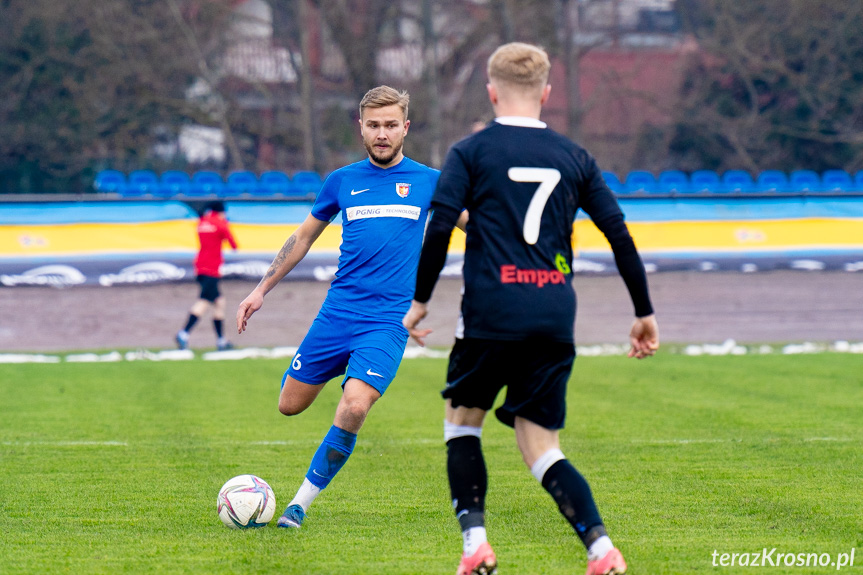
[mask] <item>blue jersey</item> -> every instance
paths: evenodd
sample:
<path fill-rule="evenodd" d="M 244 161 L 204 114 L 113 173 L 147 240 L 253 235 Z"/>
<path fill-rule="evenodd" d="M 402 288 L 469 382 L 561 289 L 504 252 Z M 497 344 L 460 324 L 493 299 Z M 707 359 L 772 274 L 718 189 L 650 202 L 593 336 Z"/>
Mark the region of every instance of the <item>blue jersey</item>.
<path fill-rule="evenodd" d="M 405 157 L 400 163 L 387 169 L 380 168 L 367 159 L 341 168 L 331 173 L 325 181 L 311 212 L 314 217 L 323 221 L 330 221 L 341 212 L 343 230 L 338 269 L 323 307 L 399 323 L 409 307 L 413 294 L 417 265 L 430 203 L 440 172 Z"/>

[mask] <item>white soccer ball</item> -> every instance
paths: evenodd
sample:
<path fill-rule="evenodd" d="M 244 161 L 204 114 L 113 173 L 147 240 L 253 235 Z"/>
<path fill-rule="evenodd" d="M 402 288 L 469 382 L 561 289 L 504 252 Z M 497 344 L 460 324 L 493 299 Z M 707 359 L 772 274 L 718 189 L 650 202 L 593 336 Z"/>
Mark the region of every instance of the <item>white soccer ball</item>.
<path fill-rule="evenodd" d="M 217 502 L 217 509 L 220 520 L 228 527 L 238 529 L 258 528 L 266 525 L 274 516 L 276 505 L 274 492 L 264 480 L 254 475 L 246 474 L 237 476 L 227 481 L 219 491 Z"/>

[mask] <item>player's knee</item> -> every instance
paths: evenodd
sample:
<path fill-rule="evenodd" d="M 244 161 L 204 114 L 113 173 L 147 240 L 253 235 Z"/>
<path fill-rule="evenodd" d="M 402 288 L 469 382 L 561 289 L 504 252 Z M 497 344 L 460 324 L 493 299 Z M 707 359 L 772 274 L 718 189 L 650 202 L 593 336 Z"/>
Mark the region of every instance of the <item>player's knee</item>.
<path fill-rule="evenodd" d="M 346 401 L 343 406 L 342 411 L 344 415 L 354 420 L 362 420 L 365 418 L 374 402 L 364 398 L 354 398 Z"/>
<path fill-rule="evenodd" d="M 337 410 L 335 421 L 336 425 L 351 432 L 357 432 L 362 426 L 366 417 L 374 402 L 364 398 L 345 398 L 344 395 Z"/>
<path fill-rule="evenodd" d="M 214 313 L 220 315 L 224 318 L 224 314 L 226 309 L 226 301 L 223 295 L 219 297 L 213 303 L 214 309 Z"/>
<path fill-rule="evenodd" d="M 288 416 L 296 415 L 304 411 L 308 405 L 304 403 L 298 402 L 292 398 L 288 397 L 280 397 L 278 407 L 281 414 Z"/>
<path fill-rule="evenodd" d="M 199 317 L 205 314 L 210 306 L 210 302 L 203 299 L 198 299 L 193 305 L 190 311 L 190 313 Z"/>

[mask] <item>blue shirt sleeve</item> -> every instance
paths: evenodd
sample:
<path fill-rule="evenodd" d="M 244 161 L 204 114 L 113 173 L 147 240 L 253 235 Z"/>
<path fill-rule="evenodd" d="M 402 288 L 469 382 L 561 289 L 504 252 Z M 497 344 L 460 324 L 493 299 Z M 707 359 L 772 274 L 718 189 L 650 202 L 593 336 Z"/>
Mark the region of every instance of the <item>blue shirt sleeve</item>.
<path fill-rule="evenodd" d="M 432 191 L 436 188 L 438 182 L 442 171 L 430 167 L 428 171 L 429 175 L 429 181 Z"/>
<path fill-rule="evenodd" d="M 311 213 L 317 219 L 323 221 L 330 221 L 339 213 L 340 209 L 338 195 L 342 180 L 342 175 L 338 169 L 329 175 L 325 180 L 312 208 Z"/>

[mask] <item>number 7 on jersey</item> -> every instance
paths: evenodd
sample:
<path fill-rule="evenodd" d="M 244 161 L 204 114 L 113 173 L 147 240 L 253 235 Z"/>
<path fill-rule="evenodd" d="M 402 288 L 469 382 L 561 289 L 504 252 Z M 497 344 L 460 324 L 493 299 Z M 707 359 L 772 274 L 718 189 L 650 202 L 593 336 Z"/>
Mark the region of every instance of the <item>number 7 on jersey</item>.
<path fill-rule="evenodd" d="M 508 176 L 512 181 L 524 183 L 533 182 L 540 184 L 532 197 L 525 215 L 523 230 L 523 236 L 527 244 L 534 245 L 538 240 L 541 217 L 548 199 L 562 177 L 558 169 L 548 168 L 522 167 L 513 167 L 508 169 Z"/>

